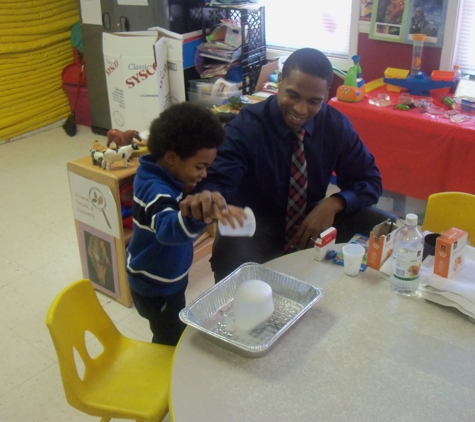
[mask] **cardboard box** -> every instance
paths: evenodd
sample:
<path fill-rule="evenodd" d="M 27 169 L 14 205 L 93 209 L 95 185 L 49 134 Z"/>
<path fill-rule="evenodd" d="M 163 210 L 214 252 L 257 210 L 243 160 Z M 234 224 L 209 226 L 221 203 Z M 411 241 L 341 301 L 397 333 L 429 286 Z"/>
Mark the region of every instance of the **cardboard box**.
<path fill-rule="evenodd" d="M 334 248 L 336 239 L 337 231 L 334 227 L 331 227 L 320 234 L 320 235 L 316 240 L 314 246 L 314 253 L 315 251 L 314 259 L 318 261 L 322 261 L 325 257 L 328 251 Z"/>
<path fill-rule="evenodd" d="M 167 98 L 160 97 L 161 107 L 167 108 L 169 104 L 172 104 L 186 101 L 186 88 L 185 83 L 184 70 L 194 66 L 195 55 L 197 46 L 202 43 L 202 32 L 201 30 L 183 34 L 178 34 L 160 27 L 154 27 L 149 29 L 157 32 L 157 39 L 154 45 L 154 52 L 158 69 L 160 70 L 156 75 L 158 85 L 161 91 L 166 92 Z"/>
<path fill-rule="evenodd" d="M 152 120 L 171 104 L 186 101 L 184 70 L 194 66 L 194 59 L 196 48 L 201 42 L 202 30 L 184 34 L 177 34 L 159 27 L 154 27 L 146 31 L 103 33 L 103 50 L 112 126 L 120 130 L 134 129 L 140 131 L 148 130 Z"/>
<path fill-rule="evenodd" d="M 395 233 L 400 226 L 388 220 L 375 226 L 370 234 L 369 244 L 368 249 L 367 266 L 379 270 L 386 260 L 392 255 Z"/>
<path fill-rule="evenodd" d="M 103 49 L 109 104 L 111 116 L 112 127 L 122 130 L 134 129 L 140 132 L 149 129 L 151 121 L 159 115 L 159 94 L 154 53 L 154 44 L 158 36 L 157 31 L 138 31 L 140 32 L 103 33 Z"/>
<path fill-rule="evenodd" d="M 451 228 L 451 229 L 441 234 L 439 238 L 437 238 L 436 244 L 434 266 L 434 274 L 436 274 L 449 279 L 454 273 L 460 270 L 463 265 L 465 254 L 465 246 L 467 245 L 468 233 L 462 230 L 455 228 Z"/>

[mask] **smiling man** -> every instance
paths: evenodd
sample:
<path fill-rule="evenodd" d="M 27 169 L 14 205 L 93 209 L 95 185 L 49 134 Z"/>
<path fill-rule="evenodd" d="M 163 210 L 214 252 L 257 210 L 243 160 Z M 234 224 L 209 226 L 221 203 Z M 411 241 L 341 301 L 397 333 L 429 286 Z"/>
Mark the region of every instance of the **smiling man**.
<path fill-rule="evenodd" d="M 317 49 L 305 48 L 296 51 L 288 57 L 278 78 L 279 85 L 278 94 L 260 103 L 247 106 L 226 127 L 225 143 L 218 149 L 217 158 L 208 171 L 208 176 L 198 187 L 202 200 L 195 194 L 194 200 L 184 201 L 181 208 L 184 213 L 192 213 L 198 218 L 211 212 L 205 199 L 209 191 L 219 191 L 230 204 L 250 207 L 256 215 L 256 234 L 251 238 L 222 237 L 218 235 L 214 243 L 211 264 L 217 282 L 244 262 L 262 263 L 288 252 L 311 246 L 320 233 L 333 225 L 338 229 L 338 242 L 347 242 L 356 232 L 367 236 L 374 225 L 392 216 L 371 206 L 377 202 L 382 192 L 381 177 L 373 157 L 360 139 L 348 118 L 325 102 L 333 79 L 333 68 L 327 57 Z M 292 167 L 295 146 L 301 129 L 304 129 L 303 142 L 306 170 L 299 178 L 304 184 L 293 189 L 304 193 L 305 199 L 294 201 L 294 218 L 301 210 L 302 214 L 289 237 L 288 224 L 289 188 L 291 176 L 295 173 Z M 333 171 L 336 175 L 340 192 L 327 198 L 326 193 Z"/>

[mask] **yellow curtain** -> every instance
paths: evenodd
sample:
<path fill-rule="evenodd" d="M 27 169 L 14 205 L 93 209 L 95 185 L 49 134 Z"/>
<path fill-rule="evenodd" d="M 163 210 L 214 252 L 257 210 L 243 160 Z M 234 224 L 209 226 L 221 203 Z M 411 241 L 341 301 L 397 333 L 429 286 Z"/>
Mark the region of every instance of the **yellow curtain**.
<path fill-rule="evenodd" d="M 65 66 L 73 62 L 72 44 L 70 40 L 71 28 L 79 19 L 78 0 L 1 0 L 0 7 L 0 141 L 12 138 L 53 123 L 66 117 L 71 113 L 67 96 L 62 87 L 62 71 Z"/>

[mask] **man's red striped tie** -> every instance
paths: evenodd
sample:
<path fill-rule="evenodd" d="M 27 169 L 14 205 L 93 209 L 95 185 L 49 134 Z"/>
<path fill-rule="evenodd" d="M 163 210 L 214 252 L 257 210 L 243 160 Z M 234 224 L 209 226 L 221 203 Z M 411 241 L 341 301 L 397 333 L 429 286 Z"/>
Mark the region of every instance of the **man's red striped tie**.
<path fill-rule="evenodd" d="M 304 219 L 307 201 L 307 165 L 304 150 L 303 140 L 305 133 L 305 129 L 300 129 L 296 134 L 297 138 L 294 145 L 294 152 L 292 158 L 288 199 L 286 223 L 286 243 L 288 243 L 292 237 L 297 231 Z M 293 248 L 287 248 L 289 253 Z"/>

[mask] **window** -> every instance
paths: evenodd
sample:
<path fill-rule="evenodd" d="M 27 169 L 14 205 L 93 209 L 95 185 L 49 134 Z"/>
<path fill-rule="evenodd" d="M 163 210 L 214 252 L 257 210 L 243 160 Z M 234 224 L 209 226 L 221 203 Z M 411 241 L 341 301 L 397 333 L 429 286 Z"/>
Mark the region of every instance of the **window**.
<path fill-rule="evenodd" d="M 440 67 L 442 69 L 452 69 L 455 63 L 459 64 L 463 72 L 475 74 L 475 0 L 450 0 L 448 7 L 446 23 L 446 27 Z"/>
<path fill-rule="evenodd" d="M 334 0 L 316 3 L 309 0 L 268 0 L 264 2 L 266 9 L 266 41 L 268 49 L 268 57 L 275 57 L 289 54 L 293 50 L 304 47 L 314 47 L 325 53 L 330 59 L 333 65 L 343 70 L 347 70 L 349 66 L 353 64 L 350 57 L 356 53 L 357 47 L 359 11 L 360 0 Z"/>
<path fill-rule="evenodd" d="M 471 73 L 475 73 L 475 24 L 474 26 L 475 18 L 475 1 L 471 0 L 462 0 L 459 14 L 460 18 L 457 28 L 456 40 L 453 59 L 454 63 L 458 63 L 463 71 L 471 71 Z"/>

